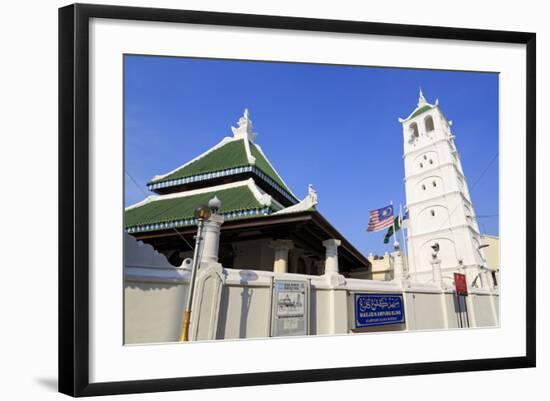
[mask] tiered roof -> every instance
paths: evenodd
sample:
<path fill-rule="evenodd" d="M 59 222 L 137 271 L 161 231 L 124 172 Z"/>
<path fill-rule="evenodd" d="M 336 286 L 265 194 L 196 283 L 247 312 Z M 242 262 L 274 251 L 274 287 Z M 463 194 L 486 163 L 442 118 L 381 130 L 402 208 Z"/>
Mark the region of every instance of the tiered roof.
<path fill-rule="evenodd" d="M 259 184 L 268 192 L 273 192 L 283 203 L 288 205 L 295 204 L 298 200 L 278 173 L 258 145 L 254 143 L 255 135 L 252 130 L 252 123 L 249 118 L 248 112 L 246 109 L 243 117 L 239 120 L 237 128 L 232 127 L 234 137 L 227 137 L 204 153 L 181 166 L 165 174 L 154 177 L 148 184 L 148 189 L 158 193 L 168 193 L 199 186 L 214 185 L 223 180 L 241 180 L 243 176 L 256 178 Z"/>
<path fill-rule="evenodd" d="M 155 176 L 148 184 L 148 188 L 157 193 L 125 210 L 125 225 L 126 231 L 141 240 L 151 244 L 158 250 L 166 250 L 184 246 L 179 236 L 190 239 L 196 234 L 194 211 L 199 205 L 206 204 L 215 196 L 222 202 L 219 213 L 223 215 L 225 222 L 221 229 L 228 241 L 239 237 L 243 231 L 253 229 L 256 234 L 271 237 L 290 235 L 291 232 L 308 247 L 319 254 L 324 254 L 323 239 L 337 238 L 342 240 L 341 250 L 342 268 L 349 270 L 370 264 L 365 257 L 356 249 L 316 210 L 317 194 L 310 184 L 306 198 L 299 201 L 275 169 L 258 145 L 254 143 L 255 137 L 247 109 L 236 128 L 232 127 L 233 137 L 227 137 L 210 149 L 187 163 L 163 175 Z"/>
<path fill-rule="evenodd" d="M 176 187 L 188 184 L 211 181 L 218 178 L 229 177 L 248 173 L 261 179 L 291 203 L 297 203 L 296 197 L 276 171 L 262 151 L 260 147 L 244 138 L 225 138 L 221 142 L 195 159 L 164 175 L 155 177 L 147 184 L 150 191 L 161 192 L 164 188 Z"/>
<path fill-rule="evenodd" d="M 172 194 L 150 196 L 143 201 L 127 208 L 125 215 L 125 223 L 128 233 L 134 233 L 152 231 L 195 225 L 194 210 L 200 205 L 206 204 L 216 195 L 221 202 L 220 214 L 224 215 L 225 220 L 243 219 L 268 215 L 283 209 L 283 206 L 256 186 L 252 178 L 244 181 Z"/>
<path fill-rule="evenodd" d="M 162 230 L 196 224 L 192 214 L 197 206 L 207 203 L 212 197 L 217 196 L 222 202 L 221 212 L 227 220 L 264 216 L 277 212 L 315 210 L 316 196 L 313 201 L 313 188 L 305 200 L 300 202 L 285 183 L 258 145 L 254 143 L 255 136 L 247 109 L 239 121 L 237 128 L 232 127 L 234 137 L 226 137 L 221 142 L 189 162 L 163 175 L 155 176 L 148 184 L 148 188 L 158 194 L 151 196 L 140 202 L 127 208 L 125 215 L 125 226 L 128 232 L 135 233 Z"/>

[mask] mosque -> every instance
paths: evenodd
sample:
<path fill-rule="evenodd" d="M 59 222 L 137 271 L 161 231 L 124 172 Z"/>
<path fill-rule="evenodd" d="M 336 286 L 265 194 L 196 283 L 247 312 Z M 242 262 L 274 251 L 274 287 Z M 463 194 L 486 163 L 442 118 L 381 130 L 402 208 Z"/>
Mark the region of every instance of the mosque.
<path fill-rule="evenodd" d="M 482 238 L 451 128 L 453 124 L 443 113 L 437 100 L 431 105 L 420 91 L 417 107 L 405 118 L 399 119 L 403 132 L 406 202 L 409 215 L 403 249 L 396 243 L 393 252 L 382 258 L 365 257 L 317 210 L 318 196 L 311 184 L 304 199 L 297 198 L 258 144 L 248 110 L 244 112 L 231 134 L 203 153 L 171 171 L 154 176 L 146 186 L 155 194 L 125 209 L 125 341 L 131 343 L 175 341 L 181 322 L 182 297 L 187 294 L 197 226 L 194 210 L 200 205 L 215 205 L 212 221 L 206 221 L 206 232 L 199 265 L 198 292 L 192 299 L 201 311 L 192 323 L 192 339 L 224 339 L 306 334 L 347 333 L 377 330 L 409 330 L 431 328 L 498 326 L 498 257 L 489 264 L 485 254 L 487 243 Z M 392 306 L 400 305 L 401 320 L 362 321 L 358 310 L 378 300 L 384 293 Z M 285 292 L 285 302 L 300 300 L 301 315 L 279 313 L 276 306 L 282 283 L 301 293 Z M 455 287 L 456 274 L 465 275 L 469 296 L 461 296 Z M 490 253 L 498 256 L 498 238 L 491 237 Z M 429 305 L 435 298 L 441 299 L 440 306 Z M 426 308 L 426 316 L 417 313 L 419 308 Z"/>
<path fill-rule="evenodd" d="M 232 127 L 233 136 L 225 138 L 204 153 L 170 172 L 155 176 L 148 184 L 148 189 L 158 193 L 126 209 L 125 224 L 127 232 L 165 255 L 173 265 L 179 266 L 184 259 L 192 256 L 193 237 L 196 233 L 196 222 L 193 217 L 193 210 L 215 196 L 221 201 L 220 213 L 225 217 L 221 231 L 219 259 L 224 267 L 243 269 L 249 269 L 319 275 L 324 273 L 324 251 L 323 241 L 336 237 L 341 243 L 339 249 L 339 261 L 342 274 L 368 271 L 369 261 L 316 209 L 317 195 L 315 190 L 310 184 L 307 196 L 302 200 L 298 200 L 257 143 L 249 113 L 246 109 L 236 128 Z"/>

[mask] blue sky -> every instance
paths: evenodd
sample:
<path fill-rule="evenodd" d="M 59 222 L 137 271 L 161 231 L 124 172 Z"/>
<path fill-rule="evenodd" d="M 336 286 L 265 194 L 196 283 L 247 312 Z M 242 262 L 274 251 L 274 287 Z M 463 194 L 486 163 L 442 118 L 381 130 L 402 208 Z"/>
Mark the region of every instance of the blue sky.
<path fill-rule="evenodd" d="M 430 104 L 438 98 L 441 109 L 453 123 L 453 131 L 482 233 L 498 235 L 498 158 L 491 163 L 498 151 L 498 74 L 367 67 L 218 60 L 140 56 L 125 56 L 125 169 L 141 188 L 126 176 L 125 185 L 126 206 L 144 199 L 145 184 L 156 174 L 166 173 L 202 153 L 231 133 L 230 126 L 235 126 L 245 107 L 249 108 L 259 144 L 282 177 L 300 199 L 307 195 L 307 184 L 313 184 L 318 193 L 320 212 L 366 256 L 369 252 L 381 254 L 391 249 L 383 241 L 384 232 L 366 233 L 370 209 L 383 207 L 391 202 L 405 204 L 402 129 L 397 117 L 406 117 L 417 105 L 419 86 Z"/>

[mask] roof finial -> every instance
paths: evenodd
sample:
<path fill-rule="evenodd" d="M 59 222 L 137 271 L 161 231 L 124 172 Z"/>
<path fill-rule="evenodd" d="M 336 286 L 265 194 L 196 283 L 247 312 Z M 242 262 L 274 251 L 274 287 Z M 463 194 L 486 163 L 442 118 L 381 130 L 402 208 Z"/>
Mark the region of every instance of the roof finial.
<path fill-rule="evenodd" d="M 312 184 L 309 184 L 308 187 L 308 196 L 312 206 L 316 205 L 318 203 L 317 200 L 317 192 L 314 188 Z"/>
<path fill-rule="evenodd" d="M 209 200 L 208 205 L 213 213 L 216 214 L 217 214 L 221 206 L 221 202 L 217 196 L 216 195 L 211 199 Z"/>
<path fill-rule="evenodd" d="M 253 125 L 251 120 L 250 120 L 248 108 L 244 108 L 243 116 L 238 120 L 238 128 L 231 127 L 233 133 L 235 137 L 246 138 L 250 141 L 254 141 L 256 137 L 256 133 L 253 132 Z"/>
<path fill-rule="evenodd" d="M 419 94 L 418 107 L 420 107 L 426 104 L 426 100 L 423 94 L 421 87 L 419 87 Z"/>

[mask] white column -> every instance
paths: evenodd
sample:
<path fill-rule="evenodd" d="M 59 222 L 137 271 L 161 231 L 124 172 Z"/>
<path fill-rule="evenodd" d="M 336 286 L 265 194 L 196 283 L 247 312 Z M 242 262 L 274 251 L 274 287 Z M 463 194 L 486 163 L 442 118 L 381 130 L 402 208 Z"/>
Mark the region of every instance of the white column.
<path fill-rule="evenodd" d="M 201 252 L 201 262 L 216 263 L 218 262 L 218 258 L 220 231 L 222 223 L 223 225 L 224 219 L 222 215 L 212 214 L 210 218 L 204 222 L 203 235 L 203 240 Z"/>
<path fill-rule="evenodd" d="M 392 252 L 393 268 L 393 279 L 398 281 L 402 281 L 402 280 L 407 278 L 407 274 L 404 263 L 403 255 L 401 251 L 399 250 L 395 250 L 397 251 Z"/>
<path fill-rule="evenodd" d="M 331 274 L 333 273 L 337 274 L 339 273 L 338 258 L 338 252 L 337 248 L 341 245 L 341 241 L 336 239 L 329 239 L 322 242 L 323 245 L 326 249 L 325 269 L 324 274 Z"/>
<path fill-rule="evenodd" d="M 269 247 L 275 250 L 274 266 L 273 271 L 277 273 L 288 273 L 288 256 L 289 252 L 294 246 L 292 240 L 274 240 L 269 243 Z"/>
<path fill-rule="evenodd" d="M 219 251 L 219 246 L 221 226 L 224 221 L 223 215 L 217 214 L 222 204 L 216 196 L 210 200 L 208 204 L 211 210 L 211 214 L 208 220 L 204 221 L 203 234 L 202 233 L 203 239 L 201 246 L 199 257 L 201 264 L 206 262 L 211 264 L 218 263 Z"/>
<path fill-rule="evenodd" d="M 441 264 L 441 260 L 436 257 L 433 257 L 431 261 L 433 282 L 438 286 L 442 287 L 442 279 Z"/>

